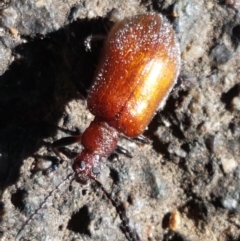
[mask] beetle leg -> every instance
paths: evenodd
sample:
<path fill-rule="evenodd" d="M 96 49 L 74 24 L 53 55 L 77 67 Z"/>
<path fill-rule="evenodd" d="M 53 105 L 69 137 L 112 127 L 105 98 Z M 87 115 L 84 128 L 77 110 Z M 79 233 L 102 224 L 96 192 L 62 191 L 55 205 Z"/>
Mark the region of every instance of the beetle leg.
<path fill-rule="evenodd" d="M 116 150 L 115 148 L 115 152 L 120 153 L 118 154 L 123 154 L 125 156 L 129 158 L 132 158 L 133 157 L 131 153 L 129 152 L 131 151 L 129 151 L 125 148 L 121 146 L 117 145 Z"/>
<path fill-rule="evenodd" d="M 89 35 L 84 41 L 85 50 L 91 52 L 91 47 L 92 41 L 102 41 L 107 37 L 104 35 Z"/>
<path fill-rule="evenodd" d="M 140 135 L 136 137 L 132 138 L 128 137 L 124 135 L 122 135 L 122 137 L 130 141 L 132 141 L 132 140 L 142 144 L 151 144 L 151 140 L 147 137 L 143 135 Z"/>
<path fill-rule="evenodd" d="M 81 135 L 74 135 L 76 136 L 71 136 L 62 138 L 52 143 L 50 147 L 55 154 L 60 160 L 56 160 L 56 158 L 50 158 L 36 157 L 41 160 L 46 159 L 51 161 L 51 165 L 45 169 L 43 169 L 45 175 L 55 171 L 58 167 L 63 161 L 68 161 L 68 158 L 58 149 L 62 147 L 63 147 L 77 143 L 81 141 Z M 40 169 L 42 170 L 40 167 L 39 169 L 33 168 L 36 169 L 34 172 Z M 37 165 L 37 164 L 34 165 L 39 166 L 42 164 Z"/>
<path fill-rule="evenodd" d="M 66 161 L 67 159 L 65 155 L 58 150 L 60 149 L 58 148 L 67 146 L 80 142 L 81 140 L 81 135 L 77 135 L 75 136 L 71 136 L 62 138 L 58 140 L 53 143 L 52 144 L 51 146 L 52 150 L 61 160 Z"/>
<path fill-rule="evenodd" d="M 144 144 L 151 144 L 151 140 L 145 136 L 144 135 L 140 135 L 134 138 L 132 138 L 133 140 Z"/>

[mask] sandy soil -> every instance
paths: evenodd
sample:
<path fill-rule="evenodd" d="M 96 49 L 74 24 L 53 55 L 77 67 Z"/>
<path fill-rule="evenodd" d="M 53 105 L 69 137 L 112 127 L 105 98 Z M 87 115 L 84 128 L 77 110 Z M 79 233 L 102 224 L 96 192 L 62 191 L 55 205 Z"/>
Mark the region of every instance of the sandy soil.
<path fill-rule="evenodd" d="M 140 13 L 153 11 L 161 13 L 167 17 L 176 31 L 181 47 L 182 64 L 179 79 L 168 100 L 164 109 L 158 112 L 144 134 L 152 142 L 143 144 L 122 137 L 119 144 L 130 151 L 134 157 L 129 158 L 122 155 L 114 156 L 102 161 L 102 169 L 99 179 L 111 195 L 121 201 L 126 211 L 131 227 L 138 233 L 142 240 L 162 240 L 217 241 L 240 240 L 240 83 L 240 47 L 240 1 L 165 0 L 124 0 L 120 1 L 106 0 L 74 0 L 62 1 L 56 0 L 3 1 L 0 5 L 0 184 L 1 189 L 0 216 L 1 223 L 0 230 L 1 240 L 82 240 L 86 241 L 127 240 L 120 228 L 121 223 L 115 209 L 93 182 L 84 186 L 68 180 L 63 183 L 68 174 L 72 172 L 71 161 L 62 163 L 56 171 L 47 175 L 43 169 L 50 164 L 59 161 L 50 148 L 51 143 L 78 130 L 83 131 L 94 117 L 87 111 L 85 95 L 90 85 L 101 51 L 102 41 L 92 42 L 91 51 L 87 51 L 84 41 L 89 35 L 106 35 L 112 24 L 113 13 L 119 17 L 129 16 Z M 74 145 L 63 150 L 70 160 L 81 150 L 81 145 Z M 169 219 L 172 226 L 175 230 L 169 229 Z"/>

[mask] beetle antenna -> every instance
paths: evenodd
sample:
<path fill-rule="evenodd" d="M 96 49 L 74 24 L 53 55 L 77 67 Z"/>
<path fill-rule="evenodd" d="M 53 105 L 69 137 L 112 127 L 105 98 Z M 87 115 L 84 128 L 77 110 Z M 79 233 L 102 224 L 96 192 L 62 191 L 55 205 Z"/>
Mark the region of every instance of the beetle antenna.
<path fill-rule="evenodd" d="M 16 236 L 16 240 L 20 240 L 23 231 L 25 226 L 28 225 L 39 212 L 44 206 L 47 202 L 48 200 L 54 193 L 55 192 L 60 189 L 60 187 L 66 183 L 74 174 L 74 172 L 72 172 L 64 178 L 62 182 L 56 186 L 53 190 L 51 190 L 40 205 L 30 216 L 22 225 Z"/>
<path fill-rule="evenodd" d="M 121 228 L 126 237 L 129 241 L 141 241 L 140 237 L 139 236 L 136 232 L 137 231 L 133 231 L 129 223 L 129 219 L 127 218 L 126 211 L 118 201 L 112 198 L 108 192 L 104 187 L 101 182 L 100 182 L 96 179 L 93 177 L 91 177 L 92 181 L 93 179 L 97 185 L 103 192 L 106 197 L 110 200 L 112 204 L 115 208 L 122 222 L 122 228 Z"/>

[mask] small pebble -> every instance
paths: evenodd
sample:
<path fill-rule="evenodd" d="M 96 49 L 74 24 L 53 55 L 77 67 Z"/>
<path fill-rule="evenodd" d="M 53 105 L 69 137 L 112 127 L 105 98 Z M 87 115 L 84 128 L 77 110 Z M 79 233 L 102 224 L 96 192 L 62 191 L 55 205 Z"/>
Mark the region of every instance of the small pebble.
<path fill-rule="evenodd" d="M 15 28 L 10 28 L 9 30 L 12 35 L 16 38 L 18 37 L 18 33 L 19 33 L 17 29 Z"/>
<path fill-rule="evenodd" d="M 174 231 L 178 229 L 179 229 L 181 222 L 181 218 L 180 213 L 176 210 L 174 210 L 171 214 L 169 218 L 169 228 Z"/>
<path fill-rule="evenodd" d="M 52 164 L 52 162 L 50 161 L 45 160 L 41 159 L 39 160 L 38 160 L 37 164 L 37 168 L 41 170 L 45 170 L 49 168 Z"/>
<path fill-rule="evenodd" d="M 240 97 L 238 96 L 237 96 L 233 98 L 231 102 L 231 110 L 240 111 Z"/>
<path fill-rule="evenodd" d="M 229 156 L 230 157 L 222 157 L 221 160 L 223 171 L 227 174 L 231 172 L 236 169 L 238 165 L 236 161 L 233 157 Z"/>

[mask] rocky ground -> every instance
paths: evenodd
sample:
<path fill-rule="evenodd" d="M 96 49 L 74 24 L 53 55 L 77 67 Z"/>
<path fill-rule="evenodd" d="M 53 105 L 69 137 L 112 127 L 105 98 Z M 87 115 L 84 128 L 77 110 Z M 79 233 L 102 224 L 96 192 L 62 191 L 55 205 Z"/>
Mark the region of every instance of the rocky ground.
<path fill-rule="evenodd" d="M 83 131 L 94 117 L 87 110 L 85 97 L 93 76 L 101 51 L 102 41 L 93 42 L 89 51 L 83 43 L 89 35 L 106 35 L 112 24 L 113 16 L 123 17 L 150 11 L 160 12 L 168 18 L 176 31 L 181 47 L 182 64 L 179 79 L 168 100 L 164 109 L 157 113 L 144 134 L 151 142 L 145 145 L 122 137 L 120 144 L 131 152 L 134 157 L 112 156 L 107 160 L 103 160 L 101 174 L 99 179 L 111 195 L 121 201 L 129 218 L 131 227 L 138 233 L 142 240 L 235 241 L 240 240 L 240 61 L 240 1 L 216 0 L 207 1 L 199 0 L 124 0 L 120 1 L 106 0 L 28 0 L 24 1 L 6 0 L 0 3 L 0 180 L 1 193 L 0 214 L 1 223 L 0 230 L 1 240 L 81 240 L 87 241 L 126 240 L 120 226 L 121 222 L 114 207 L 94 183 L 83 186 L 73 181 L 66 180 L 68 174 L 72 172 L 71 162 L 64 162 L 54 173 L 46 174 L 43 168 L 58 160 L 50 148 L 50 143 L 77 130 Z M 81 150 L 81 146 L 75 145 L 63 150 L 71 160 Z"/>

